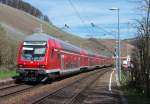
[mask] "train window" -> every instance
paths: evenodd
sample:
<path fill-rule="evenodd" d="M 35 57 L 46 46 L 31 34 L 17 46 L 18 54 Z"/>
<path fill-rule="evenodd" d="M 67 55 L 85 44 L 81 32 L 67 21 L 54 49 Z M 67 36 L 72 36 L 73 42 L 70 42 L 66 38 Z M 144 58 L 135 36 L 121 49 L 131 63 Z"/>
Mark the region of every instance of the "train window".
<path fill-rule="evenodd" d="M 54 49 L 52 49 L 51 54 L 51 59 L 53 59 L 54 55 Z"/>
<path fill-rule="evenodd" d="M 22 50 L 22 58 L 25 60 L 43 60 L 45 56 L 46 49 L 44 45 L 44 47 L 42 46 L 24 46 Z"/>

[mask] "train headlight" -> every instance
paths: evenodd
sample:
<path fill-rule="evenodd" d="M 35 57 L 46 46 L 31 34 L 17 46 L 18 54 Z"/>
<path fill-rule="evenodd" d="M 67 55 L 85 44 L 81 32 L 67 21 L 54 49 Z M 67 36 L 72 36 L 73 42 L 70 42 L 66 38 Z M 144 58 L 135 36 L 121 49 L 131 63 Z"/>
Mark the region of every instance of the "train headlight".
<path fill-rule="evenodd" d="M 20 64 L 19 63 L 18 68 L 23 68 L 23 66 L 24 65 Z"/>
<path fill-rule="evenodd" d="M 45 65 L 39 65 L 39 68 L 45 68 Z"/>

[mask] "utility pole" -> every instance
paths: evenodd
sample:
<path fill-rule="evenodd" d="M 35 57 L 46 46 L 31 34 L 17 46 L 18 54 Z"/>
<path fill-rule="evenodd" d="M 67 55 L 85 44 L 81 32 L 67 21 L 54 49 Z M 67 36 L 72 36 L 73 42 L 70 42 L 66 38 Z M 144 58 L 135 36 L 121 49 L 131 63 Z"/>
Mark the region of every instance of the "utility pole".
<path fill-rule="evenodd" d="M 120 33 L 120 9 L 118 8 L 117 12 L 118 10 L 118 43 L 119 41 L 118 46 L 118 55 L 119 61 L 118 59 L 119 64 L 118 62 L 119 66 L 119 79 L 121 82 L 121 46 Z"/>
<path fill-rule="evenodd" d="M 115 11 L 113 10 L 117 11 L 117 14 L 118 26 L 117 28 L 118 32 L 116 40 L 116 78 L 118 85 L 120 85 L 119 81 L 121 81 L 121 51 L 120 47 L 121 49 L 120 35 L 120 9 L 118 8 L 112 8 L 108 10 L 110 10 Z"/>
<path fill-rule="evenodd" d="M 59 28 L 55 31 L 52 33 L 50 34 L 54 34 L 66 28 L 68 28 L 66 29 L 70 28 L 66 23 L 63 27 Z"/>
<path fill-rule="evenodd" d="M 126 55 L 127 57 L 129 53 L 128 44 L 126 44 Z M 128 30 L 127 32 L 129 35 L 130 31 L 130 22 L 128 22 L 127 24 Z"/>

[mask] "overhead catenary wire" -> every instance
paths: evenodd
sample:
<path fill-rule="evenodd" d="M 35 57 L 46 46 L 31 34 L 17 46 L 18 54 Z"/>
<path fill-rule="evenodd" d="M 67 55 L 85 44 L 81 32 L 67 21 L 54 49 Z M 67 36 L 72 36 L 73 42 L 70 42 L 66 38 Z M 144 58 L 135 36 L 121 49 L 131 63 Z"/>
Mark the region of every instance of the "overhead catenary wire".
<path fill-rule="evenodd" d="M 81 16 L 77 9 L 75 6 L 72 2 L 71 0 L 68 0 L 73 9 L 73 8 L 76 14 L 80 20 L 84 25 L 86 25 L 84 19 Z M 111 32 L 109 32 L 108 31 L 100 27 L 100 26 L 95 25 L 96 28 L 103 30 L 106 33 L 110 35 L 110 34 L 113 35 Z M 90 36 L 92 35 L 93 38 L 93 35 L 92 35 L 93 33 L 91 32 L 91 30 L 94 31 L 92 27 L 90 27 L 91 28 L 91 30 L 87 28 L 88 31 L 92 33 Z M 92 22 L 89 22 L 89 25 L 92 25 Z M 86 16 L 88 18 L 88 20 L 90 20 L 88 16 Z M 113 54 L 115 54 L 107 48 Z"/>
<path fill-rule="evenodd" d="M 88 21 L 90 22 L 89 24 L 91 25 L 92 27 L 90 27 L 92 31 L 95 31 L 93 29 L 94 26 L 92 26 L 92 24 L 94 24 L 96 29 L 97 28 L 99 30 L 103 31 L 106 34 L 114 36 L 114 34 L 113 35 L 111 31 L 109 31 L 100 26 L 93 23 L 92 21 L 90 21 L 91 20 L 88 15 L 86 15 L 87 20 L 88 19 Z M 80 0 L 77 1 L 80 2 Z M 83 8 L 86 9 L 86 8 Z M 93 33 L 95 33 L 93 32 Z M 80 16 L 81 17 L 81 16 Z M 82 19 L 82 18 L 81 19 Z"/>
<path fill-rule="evenodd" d="M 67 0 L 69 1 L 69 3 L 74 10 L 78 18 L 79 18 L 82 23 L 82 24 L 86 25 L 85 21 L 81 16 L 77 9 L 71 0 Z M 91 26 L 96 28 L 99 30 L 103 31 L 106 35 L 110 35 L 116 37 L 114 35 L 116 34 L 114 34 L 110 31 L 107 30 L 100 26 L 93 23 L 95 25 L 93 26 L 92 26 L 92 22 L 88 24 L 91 24 Z M 94 31 L 93 28 L 89 29 L 91 27 L 87 28 L 86 28 L 91 35 L 89 35 L 89 36 L 93 37 L 93 33 L 95 33 L 91 31 Z M 86 17 L 89 19 L 89 18 L 87 15 Z"/>
<path fill-rule="evenodd" d="M 75 13 L 80 20 L 82 24 L 84 24 L 86 27 L 86 24 L 84 20 L 81 16 L 77 9 L 71 0 L 68 0 L 69 3 L 75 12 Z M 93 31 L 88 28 L 86 28 L 89 33 L 94 34 L 91 32 Z"/>
<path fill-rule="evenodd" d="M 100 26 L 93 23 L 91 23 L 91 26 L 97 28 L 101 30 L 109 35 L 115 36 L 114 35 L 114 34 L 109 31 L 108 31 L 105 29 L 101 27 Z"/>
<path fill-rule="evenodd" d="M 69 29 L 70 28 L 66 23 L 64 26 L 60 28 L 56 28 L 56 29 L 57 30 L 50 34 L 56 34 L 57 32 L 61 32 L 62 30 L 66 28 Z"/>

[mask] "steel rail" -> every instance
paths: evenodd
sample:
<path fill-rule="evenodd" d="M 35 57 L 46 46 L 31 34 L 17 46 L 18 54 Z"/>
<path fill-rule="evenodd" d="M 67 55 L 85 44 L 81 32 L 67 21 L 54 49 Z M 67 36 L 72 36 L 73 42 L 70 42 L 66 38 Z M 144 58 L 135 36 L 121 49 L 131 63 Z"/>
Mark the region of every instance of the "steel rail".
<path fill-rule="evenodd" d="M 58 92 L 66 88 L 71 86 L 76 83 L 80 82 L 86 79 L 95 74 L 99 72 L 103 72 L 103 71 L 105 72 L 99 75 L 99 76 L 105 73 L 110 70 L 109 68 L 109 70 L 105 68 L 104 69 L 96 71 L 93 73 L 89 74 L 82 78 L 75 81 L 60 88 L 50 93 L 46 93 L 46 94 L 41 96 L 34 100 L 28 103 L 33 104 L 38 104 L 43 101 L 45 100 L 43 99 L 47 99 L 46 98 L 55 94 L 60 93 Z M 96 78 L 97 78 L 97 77 L 96 76 Z M 94 77 L 94 79 L 95 79 L 95 78 Z M 89 84 L 88 83 L 88 85 L 89 85 Z M 71 99 L 71 101 L 72 101 L 72 100 Z"/>

